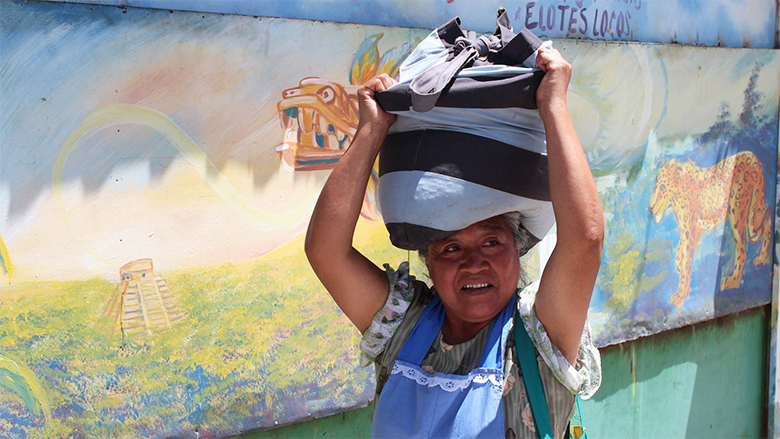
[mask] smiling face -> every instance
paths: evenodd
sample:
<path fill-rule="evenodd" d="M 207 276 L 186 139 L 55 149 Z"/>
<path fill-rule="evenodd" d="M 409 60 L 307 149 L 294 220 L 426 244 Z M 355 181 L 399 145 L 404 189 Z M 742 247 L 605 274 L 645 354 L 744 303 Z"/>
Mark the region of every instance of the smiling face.
<path fill-rule="evenodd" d="M 498 216 L 476 223 L 449 236 L 435 243 L 429 247 L 426 263 L 430 276 L 443 304 L 448 321 L 459 326 L 466 325 L 480 328 L 491 321 L 506 305 L 516 290 L 520 273 L 519 253 L 515 246 L 512 230 L 502 218 Z"/>

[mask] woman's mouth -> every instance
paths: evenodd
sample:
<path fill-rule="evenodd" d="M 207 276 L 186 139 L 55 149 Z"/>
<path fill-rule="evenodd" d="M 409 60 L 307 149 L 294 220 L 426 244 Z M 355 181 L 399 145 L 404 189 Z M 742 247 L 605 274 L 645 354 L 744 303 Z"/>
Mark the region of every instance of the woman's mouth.
<path fill-rule="evenodd" d="M 465 285 L 461 289 L 464 293 L 475 295 L 484 293 L 488 291 L 493 286 L 488 283 L 474 283 Z"/>

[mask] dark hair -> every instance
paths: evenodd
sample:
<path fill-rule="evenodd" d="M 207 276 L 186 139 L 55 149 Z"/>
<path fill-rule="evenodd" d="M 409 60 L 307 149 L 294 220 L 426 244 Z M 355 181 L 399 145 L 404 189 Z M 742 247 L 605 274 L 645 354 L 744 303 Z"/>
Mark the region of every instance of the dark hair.
<path fill-rule="evenodd" d="M 517 211 L 504 213 L 500 216 L 509 227 L 513 234 L 514 246 L 522 255 L 527 251 L 528 247 L 531 243 L 531 240 L 526 229 L 521 224 L 521 214 Z M 422 260 L 427 265 L 428 248 L 418 250 L 419 256 Z"/>

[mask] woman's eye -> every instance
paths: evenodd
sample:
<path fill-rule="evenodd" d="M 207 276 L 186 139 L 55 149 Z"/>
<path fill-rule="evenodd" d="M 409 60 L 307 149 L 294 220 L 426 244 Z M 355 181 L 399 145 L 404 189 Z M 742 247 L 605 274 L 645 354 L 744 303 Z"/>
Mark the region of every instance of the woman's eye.
<path fill-rule="evenodd" d="M 494 246 L 499 244 L 499 241 L 495 239 L 491 239 L 491 240 L 486 241 L 485 246 Z"/>
<path fill-rule="evenodd" d="M 443 252 L 452 252 L 456 251 L 460 249 L 460 247 L 456 245 L 451 245 L 444 248 Z"/>

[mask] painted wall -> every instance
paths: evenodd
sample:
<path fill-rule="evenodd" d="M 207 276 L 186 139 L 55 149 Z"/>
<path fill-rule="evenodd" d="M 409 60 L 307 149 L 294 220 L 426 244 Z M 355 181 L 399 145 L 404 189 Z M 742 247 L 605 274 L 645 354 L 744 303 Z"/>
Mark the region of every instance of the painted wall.
<path fill-rule="evenodd" d="M 250 15 L 255 16 L 267 16 L 432 29 L 456 16 L 461 16 L 466 28 L 481 32 L 492 32 L 495 27 L 493 12 L 503 5 L 513 17 L 518 28 L 527 27 L 539 35 L 555 38 L 580 38 L 596 40 L 653 42 L 732 47 L 773 48 L 775 40 L 777 0 L 500 0 L 475 1 L 463 0 L 419 0 L 415 1 L 361 0 L 356 1 L 332 0 L 261 0 L 257 1 L 235 0 L 56 0 L 69 2 Z"/>
<path fill-rule="evenodd" d="M 770 51 L 721 51 L 717 49 L 681 49 L 662 46 L 647 48 L 657 53 L 639 67 L 651 85 L 642 99 L 637 87 L 612 95 L 618 103 L 644 112 L 646 125 L 637 125 L 636 115 L 622 122 L 600 120 L 582 124 L 581 116 L 608 113 L 620 117 L 629 113 L 618 110 L 613 102 L 592 100 L 599 105 L 596 111 L 574 110 L 579 135 L 589 147 L 586 153 L 596 176 L 605 213 L 607 236 L 603 261 L 589 315 L 602 344 L 625 340 L 767 303 L 771 300 L 771 257 L 777 142 L 777 85 L 778 53 Z M 597 70 L 589 76 L 581 69 L 571 91 L 579 96 L 578 86 L 594 87 L 605 86 L 615 91 L 628 82 L 623 75 L 614 81 Z M 719 96 L 716 76 L 736 80 L 733 91 Z M 614 130 L 637 136 L 635 141 L 623 139 L 606 126 L 624 127 Z M 628 57 L 611 48 L 604 55 L 616 54 L 624 67 Z M 592 138 L 586 130 L 603 122 Z M 593 146 L 598 137 L 604 146 Z M 764 80 L 768 88 L 759 90 Z"/>
<path fill-rule="evenodd" d="M 4 2 L 0 2 L 0 42 L 4 55 L 0 73 L 0 155 L 0 235 L 3 241 L 0 299 L 0 437 L 224 437 L 365 405 L 373 391 L 373 371 L 356 365 L 358 335 L 319 284 L 303 256 L 303 232 L 327 170 L 296 171 L 282 159 L 287 151 L 344 153 L 356 124 L 352 81 L 395 66 L 419 31 L 242 17 L 43 3 Z M 398 265 L 408 254 L 389 247 L 372 198 L 368 199 L 356 244 L 374 259 Z M 338 35 L 338 43 L 322 50 L 308 47 L 312 37 Z M 299 113 L 293 122 L 287 117 L 285 96 L 294 100 Z M 299 121 L 310 129 L 297 137 Z"/>
<path fill-rule="evenodd" d="M 771 312 L 769 371 L 768 428 L 771 437 L 776 438 L 780 437 L 780 396 L 778 392 L 780 381 L 780 376 L 777 372 L 780 356 L 780 351 L 778 348 L 778 340 L 780 336 L 780 325 L 778 325 L 778 316 L 780 300 L 780 264 L 778 261 L 778 255 L 780 255 L 780 223 L 780 202 L 776 202 L 775 221 L 774 250 L 772 298 Z M 779 148 L 778 163 L 780 163 L 780 146 Z M 779 177 L 776 184 L 780 185 L 780 179 Z M 776 196 L 780 197 L 780 191 L 778 191 Z"/>
<path fill-rule="evenodd" d="M 317 282 L 302 253 L 302 234 L 317 195 L 330 169 L 350 143 L 356 127 L 355 87 L 378 72 L 393 73 L 426 30 L 93 6 L 1 1 L 0 40 L 5 55 L 0 68 L 0 263 L 0 435 L 15 438 L 82 436 L 223 437 L 365 406 L 372 392 L 373 372 L 356 367 L 357 334 Z M 603 268 L 595 293 L 590 318 L 598 344 L 609 345 L 766 304 L 771 298 L 770 246 L 775 195 L 779 58 L 778 51 L 556 41 L 574 67 L 569 108 L 597 179 L 608 222 Z M 397 265 L 408 253 L 390 249 L 370 182 L 356 243 L 372 260 Z"/>
<path fill-rule="evenodd" d="M 765 437 L 764 410 L 766 370 L 769 312 L 769 306 L 601 349 L 602 363 L 605 380 L 597 394 L 591 400 L 581 402 L 588 437 L 611 438 L 742 438 Z M 323 419 L 260 433 L 245 435 L 242 439 L 327 437 L 346 438 L 369 438 L 371 411 L 370 407 Z"/>

